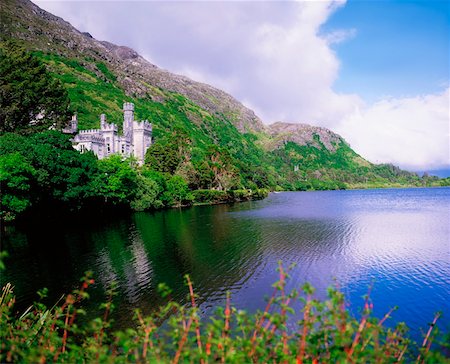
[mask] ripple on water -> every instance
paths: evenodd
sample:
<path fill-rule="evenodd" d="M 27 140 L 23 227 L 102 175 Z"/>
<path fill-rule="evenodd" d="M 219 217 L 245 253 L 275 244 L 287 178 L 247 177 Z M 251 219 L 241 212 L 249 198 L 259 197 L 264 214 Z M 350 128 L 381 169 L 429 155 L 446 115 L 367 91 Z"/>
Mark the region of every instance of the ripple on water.
<path fill-rule="evenodd" d="M 128 324 L 132 309 L 136 306 L 151 312 L 152 305 L 160 301 L 156 289 L 159 282 L 166 282 L 173 290 L 173 298 L 186 303 L 186 288 L 182 277 L 189 272 L 203 309 L 213 308 L 224 300 L 226 291 L 230 290 L 234 301 L 241 308 L 255 309 L 265 307 L 264 295 L 271 293 L 271 286 L 277 278 L 276 268 L 279 260 L 285 264 L 297 263 L 291 272 L 291 287 L 297 287 L 308 281 L 318 288 L 318 294 L 322 294 L 335 278 L 351 302 L 361 303 L 361 298 L 373 281 L 373 300 L 378 314 L 385 314 L 393 304 L 402 307 L 395 315 L 396 320 L 404 321 L 415 330 L 432 318 L 433 312 L 442 309 L 450 316 L 449 268 L 450 215 L 450 189 L 339 191 L 273 194 L 265 201 L 137 214 L 101 227 L 92 225 L 81 232 L 61 236 L 51 228 L 45 230 L 49 240 L 59 242 L 60 246 L 44 246 L 38 241 L 43 237 L 34 233 L 25 234 L 23 247 L 12 252 L 11 257 L 17 264 L 8 268 L 7 278 L 17 282 L 17 291 L 21 297 L 31 298 L 37 289 L 44 286 L 61 289 L 61 276 L 68 280 L 66 286 L 76 286 L 83 271 L 93 269 L 98 280 L 99 298 L 112 281 L 119 281 L 119 301 L 116 314 L 124 325 Z M 36 255 L 36 245 L 40 248 Z"/>

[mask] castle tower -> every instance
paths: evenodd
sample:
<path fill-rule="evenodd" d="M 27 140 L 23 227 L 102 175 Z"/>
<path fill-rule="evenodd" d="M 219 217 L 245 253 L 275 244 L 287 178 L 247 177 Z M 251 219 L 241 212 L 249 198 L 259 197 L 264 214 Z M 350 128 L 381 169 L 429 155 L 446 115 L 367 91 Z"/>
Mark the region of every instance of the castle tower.
<path fill-rule="evenodd" d="M 100 133 L 104 139 L 104 147 L 101 153 L 102 154 L 98 154 L 99 158 L 107 157 L 111 154 L 118 152 L 117 141 L 117 134 L 118 130 L 117 126 L 113 123 L 108 123 L 106 120 L 106 115 L 101 113 L 100 118 Z"/>
<path fill-rule="evenodd" d="M 69 134 L 73 134 L 77 133 L 78 127 L 78 123 L 77 116 L 78 115 L 74 114 L 71 119 L 68 123 L 65 128 L 63 128 L 62 132 L 65 133 Z"/>
<path fill-rule="evenodd" d="M 133 127 L 134 115 L 134 104 L 132 103 L 126 102 L 123 104 L 124 118 L 123 129 L 123 133 L 125 136 L 129 135 L 132 131 Z"/>
<path fill-rule="evenodd" d="M 71 129 L 74 131 L 72 132 L 77 132 L 78 127 L 78 123 L 77 114 L 75 114 L 72 116 L 71 123 Z"/>
<path fill-rule="evenodd" d="M 100 117 L 100 127 L 102 130 L 105 129 L 106 125 L 106 116 L 105 114 L 101 114 Z"/>
<path fill-rule="evenodd" d="M 133 124 L 133 154 L 141 166 L 144 162 L 145 156 L 147 149 L 151 146 L 152 130 L 152 125 L 147 120 L 139 122 L 134 120 Z"/>
<path fill-rule="evenodd" d="M 107 122 L 105 114 L 100 114 L 100 129 L 96 129 L 82 130 L 74 136 L 73 141 L 74 147 L 81 152 L 90 150 L 101 159 L 117 153 L 125 157 L 133 155 L 141 166 L 144 162 L 145 156 L 147 149 L 152 145 L 152 125 L 148 120 L 140 121 L 134 120 L 134 104 L 127 102 L 123 104 L 124 117 L 123 126 L 123 135 L 118 135 L 118 128 L 116 124 Z M 77 115 L 74 115 L 66 128 L 63 129 L 63 132 L 72 134 L 76 133 L 78 125 Z"/>

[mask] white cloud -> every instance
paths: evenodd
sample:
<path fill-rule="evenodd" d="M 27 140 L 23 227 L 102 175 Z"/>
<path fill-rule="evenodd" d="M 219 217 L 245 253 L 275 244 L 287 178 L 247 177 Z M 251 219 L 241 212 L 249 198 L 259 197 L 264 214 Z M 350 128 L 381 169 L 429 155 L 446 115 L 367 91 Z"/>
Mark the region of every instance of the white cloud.
<path fill-rule="evenodd" d="M 324 38 L 327 42 L 329 45 L 341 43 L 347 41 L 356 36 L 357 32 L 357 30 L 353 28 L 351 29 L 340 29 L 324 35 Z"/>
<path fill-rule="evenodd" d="M 341 0 L 322 1 L 276 2 L 134 2 L 130 4 L 123 2 L 102 3 L 70 2 L 37 2 L 66 18 L 76 26 L 100 38 L 130 46 L 142 54 L 148 55 L 159 66 L 172 71 L 184 74 L 222 89 L 253 106 L 265 122 L 281 120 L 308 122 L 331 127 L 341 116 L 350 111 L 362 101 L 355 95 L 339 94 L 333 91 L 332 86 L 339 73 L 339 61 L 330 47 L 330 43 L 342 41 L 355 33 L 351 30 L 338 30 L 329 34 L 319 34 L 320 27 L 334 11 L 346 3 Z"/>
<path fill-rule="evenodd" d="M 295 15 L 295 22 L 289 27 L 278 24 L 264 24 L 258 27 L 253 35 L 251 45 L 252 55 L 254 59 L 250 82 L 257 85 L 264 92 L 254 95 L 252 102 L 260 109 L 265 105 L 263 116 L 266 121 L 281 120 L 287 120 L 313 123 L 318 125 L 331 126 L 362 101 L 357 95 L 339 94 L 332 90 L 332 86 L 338 75 L 339 67 L 339 62 L 336 56 L 329 46 L 329 39 L 318 36 L 319 28 L 335 8 L 343 2 L 323 2 L 315 3 L 299 3 Z"/>
<path fill-rule="evenodd" d="M 376 163 L 394 163 L 411 170 L 438 169 L 450 166 L 450 140 L 449 127 L 450 117 L 449 104 L 450 96 L 448 88 L 443 92 L 436 94 L 406 98 L 393 98 L 382 100 L 365 108 L 361 108 L 345 117 L 342 122 L 336 129 L 351 145 L 357 151 L 363 156 Z"/>
<path fill-rule="evenodd" d="M 337 93 L 332 86 L 339 76 L 340 62 L 331 46 L 357 36 L 357 29 L 336 29 L 329 33 L 322 33 L 321 27 L 335 10 L 346 4 L 341 0 L 299 1 L 240 2 L 230 1 L 206 2 L 157 2 L 153 1 L 127 2 L 52 2 L 38 1 L 39 5 L 63 17 L 81 30 L 90 32 L 94 37 L 134 48 L 158 66 L 225 90 L 251 108 L 266 122 L 278 121 L 303 122 L 327 127 L 342 134 L 361 155 L 374 162 L 391 162 L 406 168 L 428 169 L 449 164 L 448 116 L 448 90 L 441 94 L 397 99 L 387 98 L 367 107 L 357 94 Z"/>

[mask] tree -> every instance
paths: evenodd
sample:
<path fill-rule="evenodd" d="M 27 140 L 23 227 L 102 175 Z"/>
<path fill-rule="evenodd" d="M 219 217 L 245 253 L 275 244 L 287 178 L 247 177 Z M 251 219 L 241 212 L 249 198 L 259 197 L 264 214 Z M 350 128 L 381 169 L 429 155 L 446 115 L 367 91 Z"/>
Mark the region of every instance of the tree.
<path fill-rule="evenodd" d="M 177 175 L 173 176 L 167 181 L 166 190 L 164 194 L 165 199 L 168 205 L 176 206 L 180 206 L 187 203 L 191 202 L 193 200 L 193 196 L 190 193 L 188 185 L 184 179 L 180 176 Z"/>
<path fill-rule="evenodd" d="M 32 166 L 36 169 L 36 177 L 39 189 L 39 200 L 48 203 L 60 202 L 74 209 L 79 209 L 83 204 L 85 199 L 93 194 L 92 188 L 89 183 L 93 177 L 98 174 L 97 159 L 92 153 L 81 154 L 72 147 L 69 136 L 57 131 L 46 131 L 44 132 L 35 134 L 29 137 L 28 149 L 26 153 L 27 158 L 31 161 Z"/>
<path fill-rule="evenodd" d="M 93 186 L 91 182 L 98 174 L 97 159 L 93 153 L 87 153 L 81 154 L 72 147 L 69 136 L 57 131 L 46 131 L 41 133 L 25 136 L 9 133 L 0 136 L 1 180 L 2 196 L 9 194 L 18 198 L 3 201 L 2 214 L 4 215 L 7 210 L 16 212 L 9 214 L 11 220 L 17 217 L 30 207 L 52 210 L 56 211 L 58 206 L 64 210 L 78 210 L 94 197 Z M 30 202 L 22 204 L 26 200 Z"/>
<path fill-rule="evenodd" d="M 208 149 L 209 163 L 214 176 L 213 185 L 215 189 L 222 190 L 228 190 L 235 187 L 239 184 L 239 178 L 237 168 L 234 166 L 233 159 L 227 150 L 219 147 L 215 145 L 211 145 Z"/>
<path fill-rule="evenodd" d="M 155 143 L 147 150 L 145 160 L 145 164 L 155 171 L 172 174 L 174 173 L 181 161 L 181 160 L 177 152 L 178 152 L 176 145 L 162 141 L 159 141 Z"/>
<path fill-rule="evenodd" d="M 197 186 L 195 186 L 199 189 L 209 189 L 212 187 L 214 180 L 215 175 L 211 167 L 206 160 L 202 160 L 195 163 L 194 167 L 197 173 Z"/>
<path fill-rule="evenodd" d="M 59 80 L 53 78 L 44 65 L 36 57 L 14 42 L 7 42 L 0 45 L 0 133 L 10 132 L 31 133 L 42 131 L 52 126 L 60 128 L 66 123 L 70 116 L 68 94 Z"/>
<path fill-rule="evenodd" d="M 31 188 L 36 171 L 34 169 L 25 159 L 20 153 L 11 153 L 4 155 L 0 155 L 0 178 L 1 200 L 1 205 L 0 218 L 6 221 L 12 221 L 20 214 L 24 212 L 32 203 L 31 195 Z"/>
<path fill-rule="evenodd" d="M 131 201 L 130 205 L 134 211 L 142 211 L 150 209 L 157 209 L 163 207 L 163 204 L 159 197 L 162 191 L 162 187 L 154 180 L 150 178 L 147 178 L 141 175 L 137 175 L 137 186 L 135 200 Z"/>
<path fill-rule="evenodd" d="M 189 162 L 191 158 L 190 151 L 191 140 L 185 130 L 179 127 L 175 127 L 171 133 L 163 138 L 161 138 L 146 151 L 145 164 L 152 169 L 159 172 L 174 174 L 178 167 L 184 162 Z"/>
<path fill-rule="evenodd" d="M 99 172 L 92 182 L 94 194 L 99 197 L 103 197 L 104 201 L 110 203 L 118 205 L 124 205 L 128 204 L 136 197 L 137 181 L 138 176 L 136 171 L 131 164 L 129 160 L 122 160 L 120 155 L 111 155 L 111 156 L 98 162 Z"/>

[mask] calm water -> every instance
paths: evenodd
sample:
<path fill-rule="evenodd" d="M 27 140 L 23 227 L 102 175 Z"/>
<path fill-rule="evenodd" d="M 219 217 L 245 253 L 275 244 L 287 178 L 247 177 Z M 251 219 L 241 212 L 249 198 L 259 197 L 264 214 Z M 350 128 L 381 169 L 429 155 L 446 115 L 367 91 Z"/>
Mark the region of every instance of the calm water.
<path fill-rule="evenodd" d="M 401 307 L 394 314 L 395 321 L 405 321 L 412 330 L 412 337 L 419 338 L 436 311 L 443 310 L 445 315 L 440 324 L 450 328 L 450 188 L 406 189 L 275 193 L 263 201 L 136 214 L 107 221 L 93 221 L 86 227 L 79 223 L 8 231 L 3 238 L 5 248 L 10 253 L 6 272 L 2 272 L 1 283 L 12 281 L 21 305 L 36 300 L 36 290 L 43 287 L 50 289 L 52 301 L 76 285 L 85 270 L 93 270 L 96 282 L 91 292 L 90 304 L 94 309 L 104 297 L 104 290 L 112 280 L 118 281 L 120 294 L 117 300 L 116 322 L 120 327 L 129 323 L 133 308 L 138 307 L 149 313 L 160 301 L 156 291 L 157 284 L 165 281 L 174 291 L 174 298 L 184 303 L 187 291 L 182 277 L 190 273 L 204 313 L 223 302 L 226 291 L 230 289 L 235 306 L 253 311 L 265 307 L 264 297 L 271 294 L 271 284 L 277 279 L 276 266 L 280 259 L 284 264 L 297 263 L 291 274 L 290 287 L 298 287 L 307 280 L 315 286 L 319 297 L 324 297 L 326 289 L 335 279 L 348 298 L 352 312 L 358 313 L 363 303 L 362 297 L 373 283 L 372 296 L 376 315 L 382 316 L 394 305 Z"/>

